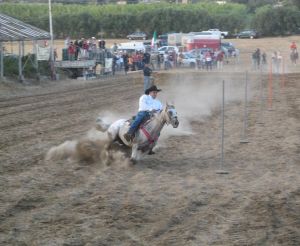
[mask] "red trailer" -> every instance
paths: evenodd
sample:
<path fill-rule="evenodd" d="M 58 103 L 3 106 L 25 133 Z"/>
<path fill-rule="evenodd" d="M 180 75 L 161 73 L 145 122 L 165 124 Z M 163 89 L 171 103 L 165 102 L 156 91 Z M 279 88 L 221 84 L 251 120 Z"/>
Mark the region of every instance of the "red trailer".
<path fill-rule="evenodd" d="M 220 48 L 221 46 L 221 39 L 219 35 L 205 33 L 203 34 L 196 35 L 187 39 L 186 46 L 187 50 L 190 50 L 198 48 L 198 49 L 203 48 L 211 48 L 215 50 Z"/>

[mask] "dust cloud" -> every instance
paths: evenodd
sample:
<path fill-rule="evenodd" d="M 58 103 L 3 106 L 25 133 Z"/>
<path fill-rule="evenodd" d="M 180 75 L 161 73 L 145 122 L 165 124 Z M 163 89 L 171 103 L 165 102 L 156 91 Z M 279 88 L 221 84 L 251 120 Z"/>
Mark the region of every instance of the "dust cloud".
<path fill-rule="evenodd" d="M 84 162 L 89 164 L 94 163 L 99 163 L 105 166 L 113 164 L 120 165 L 124 166 L 129 164 L 129 161 L 124 152 L 120 151 L 115 145 L 111 145 L 106 132 L 101 132 L 93 128 L 88 131 L 86 135 L 79 139 L 75 140 L 67 141 L 57 146 L 52 147 L 47 153 L 45 157 L 45 161 L 55 160 L 59 160 L 66 159 Z"/>
<path fill-rule="evenodd" d="M 175 104 L 180 124 L 177 130 L 169 127 L 163 129 L 163 133 L 160 140 L 164 140 L 171 136 L 186 135 L 193 134 L 191 127 L 191 122 L 196 121 L 201 122 L 211 116 L 214 112 L 219 111 L 216 115 L 220 115 L 220 110 L 222 103 L 222 81 L 225 80 L 225 104 L 244 101 L 245 95 L 245 88 L 246 74 L 241 76 L 239 80 L 228 77 L 224 78 L 216 77 L 215 78 L 199 77 L 196 81 L 194 76 L 183 76 L 182 78 L 174 80 L 170 79 L 163 87 L 163 91 L 161 94 L 161 98 L 162 102 L 170 102 Z M 252 87 L 251 80 L 248 78 L 247 94 L 249 101 L 252 96 Z"/>

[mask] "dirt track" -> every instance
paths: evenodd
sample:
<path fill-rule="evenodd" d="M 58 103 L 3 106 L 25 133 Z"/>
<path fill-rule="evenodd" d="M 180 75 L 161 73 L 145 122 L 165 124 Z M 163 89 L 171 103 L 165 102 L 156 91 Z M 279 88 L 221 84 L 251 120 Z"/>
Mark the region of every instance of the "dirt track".
<path fill-rule="evenodd" d="M 0 160 L 0 245 L 195 245 L 300 245 L 300 173 L 299 168 L 300 150 L 299 128 L 300 108 L 300 93 L 299 74 L 291 73 L 286 76 L 286 86 L 280 91 L 281 77 L 273 77 L 274 94 L 272 110 L 268 110 L 268 76 L 257 73 L 249 73 L 250 94 L 248 127 L 246 133 L 249 144 L 240 144 L 243 126 L 243 97 L 245 73 L 208 73 L 185 70 L 179 74 L 173 72 L 161 72 L 156 82 L 164 90 L 160 95 L 163 101 L 174 98 L 181 122 L 181 129 L 170 132 L 169 126 L 163 134 L 156 155 L 148 156 L 136 166 L 116 162 L 107 167 L 99 163 L 80 162 L 72 160 L 44 161 L 45 154 L 49 148 L 71 139 L 78 139 L 94 126 L 95 119 L 99 113 L 112 112 L 116 115 L 130 115 L 136 111 L 136 101 L 142 90 L 141 78 L 139 74 L 130 75 L 128 80 L 98 81 L 69 81 L 25 87 L 2 85 L 0 104 L 1 123 Z M 225 134 L 225 159 L 224 168 L 229 171 L 228 175 L 216 174 L 220 161 L 220 83 L 223 78 L 228 82 L 229 90 L 226 95 Z M 263 105 L 260 100 L 260 78 L 263 82 Z"/>

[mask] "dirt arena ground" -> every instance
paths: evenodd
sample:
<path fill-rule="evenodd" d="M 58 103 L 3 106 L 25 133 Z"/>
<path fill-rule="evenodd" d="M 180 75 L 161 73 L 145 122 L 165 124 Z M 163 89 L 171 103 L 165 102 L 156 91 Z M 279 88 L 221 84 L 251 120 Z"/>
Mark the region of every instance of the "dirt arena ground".
<path fill-rule="evenodd" d="M 0 245 L 114 245 L 118 246 L 145 245 L 221 245 L 300 245 L 300 239 L 300 101 L 299 64 L 293 67 L 286 58 L 285 75 L 272 75 L 272 105 L 270 99 L 268 66 L 261 72 L 251 70 L 250 53 L 258 47 L 266 51 L 269 57 L 272 51 L 279 50 L 287 57 L 290 40 L 300 41 L 298 37 L 251 40 L 232 40 L 241 51 L 241 62 L 237 65 L 226 65 L 223 72 L 207 72 L 187 69 L 157 72 L 156 83 L 164 90 L 158 95 L 162 102 L 174 101 L 179 115 L 180 129 L 164 128 L 158 143 L 155 155 L 148 156 L 136 165 L 132 165 L 120 154 L 115 154 L 115 158 L 107 167 L 100 161 L 90 162 L 67 159 L 45 161 L 45 155 L 50 148 L 69 140 L 76 140 L 86 137 L 102 137 L 95 129 L 95 119 L 99 115 L 112 119 L 130 116 L 136 112 L 138 99 L 142 92 L 143 85 L 141 74 L 135 73 L 109 80 L 69 80 L 22 84 L 6 81 L 0 82 L 0 188 Z M 221 168 L 221 116 L 220 112 L 222 88 L 221 81 L 225 80 L 225 135 L 224 162 Z M 248 71 L 248 89 L 247 128 L 244 128 L 244 100 L 246 71 Z M 217 174 L 220 169 L 228 171 L 228 174 Z M 246 139 L 250 143 L 239 143 Z"/>

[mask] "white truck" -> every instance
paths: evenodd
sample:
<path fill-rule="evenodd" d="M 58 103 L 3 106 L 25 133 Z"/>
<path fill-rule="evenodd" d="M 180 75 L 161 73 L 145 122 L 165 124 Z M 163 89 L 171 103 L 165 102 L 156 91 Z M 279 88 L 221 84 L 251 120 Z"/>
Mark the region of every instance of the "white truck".
<path fill-rule="evenodd" d="M 206 31 L 209 32 L 213 32 L 211 33 L 220 35 L 221 38 L 226 38 L 228 35 L 228 31 L 221 31 L 218 29 L 210 29 Z"/>

